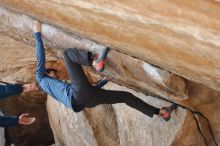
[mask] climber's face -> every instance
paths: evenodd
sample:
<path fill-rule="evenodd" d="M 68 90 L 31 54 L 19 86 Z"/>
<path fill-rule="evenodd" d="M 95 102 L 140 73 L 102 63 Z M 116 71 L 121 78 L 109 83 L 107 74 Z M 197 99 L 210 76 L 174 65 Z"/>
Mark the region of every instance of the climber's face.
<path fill-rule="evenodd" d="M 58 73 L 54 71 L 50 71 L 47 75 L 53 78 L 59 79 L 57 78 L 59 78 L 57 74 Z"/>
<path fill-rule="evenodd" d="M 54 78 L 59 79 L 59 77 L 57 73 L 57 70 L 53 68 L 46 68 L 46 74 L 51 77 Z"/>

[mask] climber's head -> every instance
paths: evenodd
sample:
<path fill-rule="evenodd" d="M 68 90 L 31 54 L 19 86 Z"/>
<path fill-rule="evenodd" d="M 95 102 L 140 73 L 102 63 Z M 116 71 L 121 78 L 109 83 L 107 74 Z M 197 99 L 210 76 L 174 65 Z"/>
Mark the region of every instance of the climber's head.
<path fill-rule="evenodd" d="M 58 79 L 57 70 L 53 68 L 47 68 L 46 70 L 46 74 L 51 77 Z"/>

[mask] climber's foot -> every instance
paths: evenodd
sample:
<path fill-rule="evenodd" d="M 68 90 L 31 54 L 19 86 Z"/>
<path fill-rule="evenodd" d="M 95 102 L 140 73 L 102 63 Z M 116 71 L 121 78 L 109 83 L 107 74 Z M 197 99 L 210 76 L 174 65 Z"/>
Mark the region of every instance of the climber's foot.
<path fill-rule="evenodd" d="M 93 63 L 92 63 L 94 68 L 99 72 L 103 72 L 104 70 L 105 64 L 105 60 L 107 57 L 107 55 L 110 50 L 110 48 L 106 47 L 103 52 L 99 55 L 96 55 L 96 56 L 93 61 Z"/>
<path fill-rule="evenodd" d="M 41 23 L 37 20 L 35 20 L 34 23 L 34 31 L 35 33 L 40 32 L 41 32 Z"/>
<path fill-rule="evenodd" d="M 162 109 L 160 109 L 159 117 L 160 115 L 165 121 L 169 121 L 171 117 L 171 113 L 176 109 L 177 109 L 177 104 L 173 103 L 175 104 L 173 104 L 170 106 L 166 107 L 162 107 Z"/>

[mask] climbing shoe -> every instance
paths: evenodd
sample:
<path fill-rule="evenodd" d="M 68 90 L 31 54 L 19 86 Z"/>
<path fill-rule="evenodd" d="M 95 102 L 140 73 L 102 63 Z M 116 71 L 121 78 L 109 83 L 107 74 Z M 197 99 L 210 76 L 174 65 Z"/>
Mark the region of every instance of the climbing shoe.
<path fill-rule="evenodd" d="M 107 46 L 100 55 L 95 57 L 94 61 L 93 62 L 93 67 L 99 72 L 103 72 L 104 70 L 105 64 L 105 60 L 107 57 L 107 55 L 110 50 L 109 46 L 108 48 Z"/>
<path fill-rule="evenodd" d="M 171 113 L 176 109 L 177 109 L 177 104 L 173 103 L 175 104 L 170 105 L 172 106 L 166 107 L 162 107 L 162 108 L 165 112 L 162 114 L 159 115 L 166 121 L 169 121 L 171 117 Z"/>

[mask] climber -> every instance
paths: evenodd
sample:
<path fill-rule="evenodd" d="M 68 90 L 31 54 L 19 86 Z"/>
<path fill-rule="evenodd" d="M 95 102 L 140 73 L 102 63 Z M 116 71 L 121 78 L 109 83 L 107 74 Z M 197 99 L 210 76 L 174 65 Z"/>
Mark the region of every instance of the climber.
<path fill-rule="evenodd" d="M 38 86 L 34 83 L 26 84 L 23 85 L 19 84 L 11 84 L 7 83 L 5 84 L 1 84 L 0 87 L 0 99 L 1 99 L 14 95 L 18 95 L 24 92 L 24 93 L 33 91 L 38 90 Z M 35 120 L 35 118 L 29 116 L 29 113 L 23 113 L 25 114 L 21 114 L 18 118 L 18 116 L 0 116 L 0 127 L 9 127 L 14 126 L 18 124 L 23 125 L 28 125 L 32 124 Z"/>
<path fill-rule="evenodd" d="M 34 21 L 34 33 L 36 44 L 36 51 L 37 63 L 36 78 L 40 86 L 45 92 L 64 104 L 67 107 L 72 109 L 76 112 L 79 112 L 85 108 L 91 108 L 96 106 L 100 104 L 108 104 L 125 103 L 129 106 L 136 109 L 141 112 L 150 117 L 153 117 L 154 114 L 161 116 L 164 120 L 169 121 L 172 112 L 176 107 L 176 105 L 172 105 L 168 107 L 164 107 L 160 109 L 152 106 L 146 103 L 129 92 L 108 90 L 100 89 L 100 87 L 108 81 L 105 80 L 95 87 L 90 84 L 82 68 L 82 64 L 83 65 L 94 67 L 96 71 L 102 72 L 104 68 L 105 64 L 105 59 L 109 51 L 109 48 L 105 48 L 102 53 L 98 56 L 84 50 L 80 49 L 66 49 L 64 52 L 64 59 L 65 63 L 71 82 L 72 83 L 67 83 L 57 79 L 53 77 L 46 73 L 45 62 L 45 52 L 41 35 L 41 23 L 38 21 Z"/>

